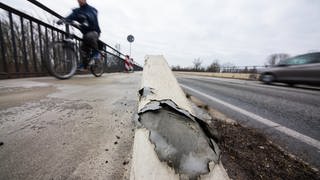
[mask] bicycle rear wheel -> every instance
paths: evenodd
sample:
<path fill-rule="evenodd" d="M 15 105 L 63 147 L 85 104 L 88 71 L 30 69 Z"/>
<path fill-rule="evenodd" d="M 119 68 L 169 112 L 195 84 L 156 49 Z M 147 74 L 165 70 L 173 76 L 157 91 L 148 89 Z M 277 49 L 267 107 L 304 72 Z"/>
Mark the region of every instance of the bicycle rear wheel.
<path fill-rule="evenodd" d="M 48 50 L 47 55 L 47 65 L 49 73 L 59 79 L 68 79 L 74 75 L 76 71 L 77 68 L 76 53 L 72 45 L 73 44 L 69 44 L 66 42 L 61 41 L 57 42 L 53 42 Z"/>
<path fill-rule="evenodd" d="M 102 75 L 104 72 L 104 63 L 105 65 L 104 56 L 101 54 L 100 53 L 99 59 L 92 59 L 96 62 L 94 64 L 90 66 L 90 70 L 92 74 L 96 77 L 98 77 L 102 76 Z"/>

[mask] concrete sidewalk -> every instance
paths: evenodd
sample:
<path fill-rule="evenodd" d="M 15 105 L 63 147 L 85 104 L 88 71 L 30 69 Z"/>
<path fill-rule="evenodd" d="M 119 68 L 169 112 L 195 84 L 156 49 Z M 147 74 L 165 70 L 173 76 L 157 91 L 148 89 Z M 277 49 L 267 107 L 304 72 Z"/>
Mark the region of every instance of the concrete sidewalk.
<path fill-rule="evenodd" d="M 141 78 L 141 73 L 118 74 L 106 74 L 99 78 L 91 76 L 76 76 L 69 80 L 60 81 L 52 77 L 8 80 L 0 80 L 0 142 L 4 142 L 0 147 L 0 179 L 119 179 L 128 179 L 129 175 L 131 154 L 134 132 L 132 117 L 137 111 L 137 92 L 140 86 Z"/>

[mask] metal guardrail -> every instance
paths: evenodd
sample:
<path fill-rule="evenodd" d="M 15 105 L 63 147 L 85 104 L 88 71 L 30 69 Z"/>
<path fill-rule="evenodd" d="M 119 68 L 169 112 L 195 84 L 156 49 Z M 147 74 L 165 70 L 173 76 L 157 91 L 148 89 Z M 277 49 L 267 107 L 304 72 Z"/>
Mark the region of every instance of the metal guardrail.
<path fill-rule="evenodd" d="M 220 66 L 222 67 L 217 67 L 213 70 L 211 69 L 201 68 L 197 69 L 193 68 L 182 68 L 172 67 L 172 70 L 175 71 L 195 72 L 206 72 L 223 73 L 249 73 L 253 74 L 258 73 L 263 69 L 269 67 L 267 66 L 229 66 Z"/>
<path fill-rule="evenodd" d="M 57 28 L 49 24 L 0 2 L 0 9 L 6 13 L 0 15 L 0 79 L 7 78 L 39 76 L 49 75 L 44 65 L 45 60 L 44 58 L 46 49 L 51 42 L 64 39 L 67 34 L 66 31 L 70 31 L 68 26 L 66 26 L 65 31 Z M 107 63 L 105 72 L 119 72 L 124 70 L 124 56 L 126 56 L 104 42 L 100 41 L 103 50 L 107 52 Z M 63 17 L 52 10 L 35 0 L 27 0 L 47 12 L 58 18 Z M 80 37 L 75 36 L 75 40 L 78 47 L 80 46 L 81 41 Z M 135 70 L 141 70 L 142 68 L 136 65 L 134 66 Z M 78 57 L 81 57 L 78 50 Z"/>
<path fill-rule="evenodd" d="M 235 66 L 231 67 L 221 67 L 220 72 L 225 73 L 257 73 L 262 69 L 266 67 L 263 66 Z"/>

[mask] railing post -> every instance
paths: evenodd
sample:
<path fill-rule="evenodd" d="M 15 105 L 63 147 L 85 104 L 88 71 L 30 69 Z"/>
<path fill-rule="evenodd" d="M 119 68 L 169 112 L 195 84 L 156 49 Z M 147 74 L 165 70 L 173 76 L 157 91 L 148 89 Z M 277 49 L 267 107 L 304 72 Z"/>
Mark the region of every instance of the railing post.
<path fill-rule="evenodd" d="M 37 59 L 35 51 L 35 47 L 34 36 L 33 28 L 33 24 L 31 20 L 29 20 L 30 24 L 31 39 L 32 57 L 33 57 L 34 69 L 35 72 L 38 72 L 37 65 Z"/>
<path fill-rule="evenodd" d="M 23 48 L 22 52 L 23 50 L 23 57 L 24 55 L 23 59 L 26 73 L 27 72 L 29 72 L 28 63 L 26 49 L 26 41 L 25 34 L 24 25 L 24 21 L 23 17 L 20 16 L 21 26 L 22 40 Z"/>
<path fill-rule="evenodd" d="M 9 12 L 9 18 L 10 24 L 11 36 L 12 44 L 13 52 L 13 56 L 15 63 L 16 72 L 20 72 L 19 69 L 18 59 L 16 46 L 15 35 L 14 31 L 13 20 L 12 14 L 13 13 Z"/>
<path fill-rule="evenodd" d="M 70 28 L 68 24 L 65 25 L 66 31 L 67 32 L 65 33 L 70 34 Z"/>
<path fill-rule="evenodd" d="M 5 48 L 4 41 L 2 27 L 2 23 L 0 20 L 0 39 L 1 45 L 0 43 L 2 57 L 3 63 L 2 61 L 3 65 L 4 69 L 3 68 L 4 72 L 8 73 L 7 65 L 6 54 L 5 56 L 5 51 L 4 46 Z"/>
<path fill-rule="evenodd" d="M 41 27 L 39 23 L 38 26 L 38 33 L 39 43 L 40 57 L 40 62 L 42 69 L 41 67 L 43 73 L 43 68 L 44 70 L 43 66 L 44 58 L 43 59 L 42 44 L 42 36 Z"/>

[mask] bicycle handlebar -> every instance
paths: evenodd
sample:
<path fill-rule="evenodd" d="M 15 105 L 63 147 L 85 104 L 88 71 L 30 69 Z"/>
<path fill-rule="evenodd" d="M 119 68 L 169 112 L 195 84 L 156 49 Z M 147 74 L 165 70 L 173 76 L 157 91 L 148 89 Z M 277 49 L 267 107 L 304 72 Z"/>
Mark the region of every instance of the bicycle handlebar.
<path fill-rule="evenodd" d="M 64 25 L 70 25 L 77 28 L 77 29 L 81 29 L 83 25 L 84 26 L 86 27 L 90 26 L 86 23 L 80 23 L 77 21 L 72 20 L 74 21 L 68 21 L 65 19 L 61 19 L 56 22 L 58 25 L 66 24 Z"/>

